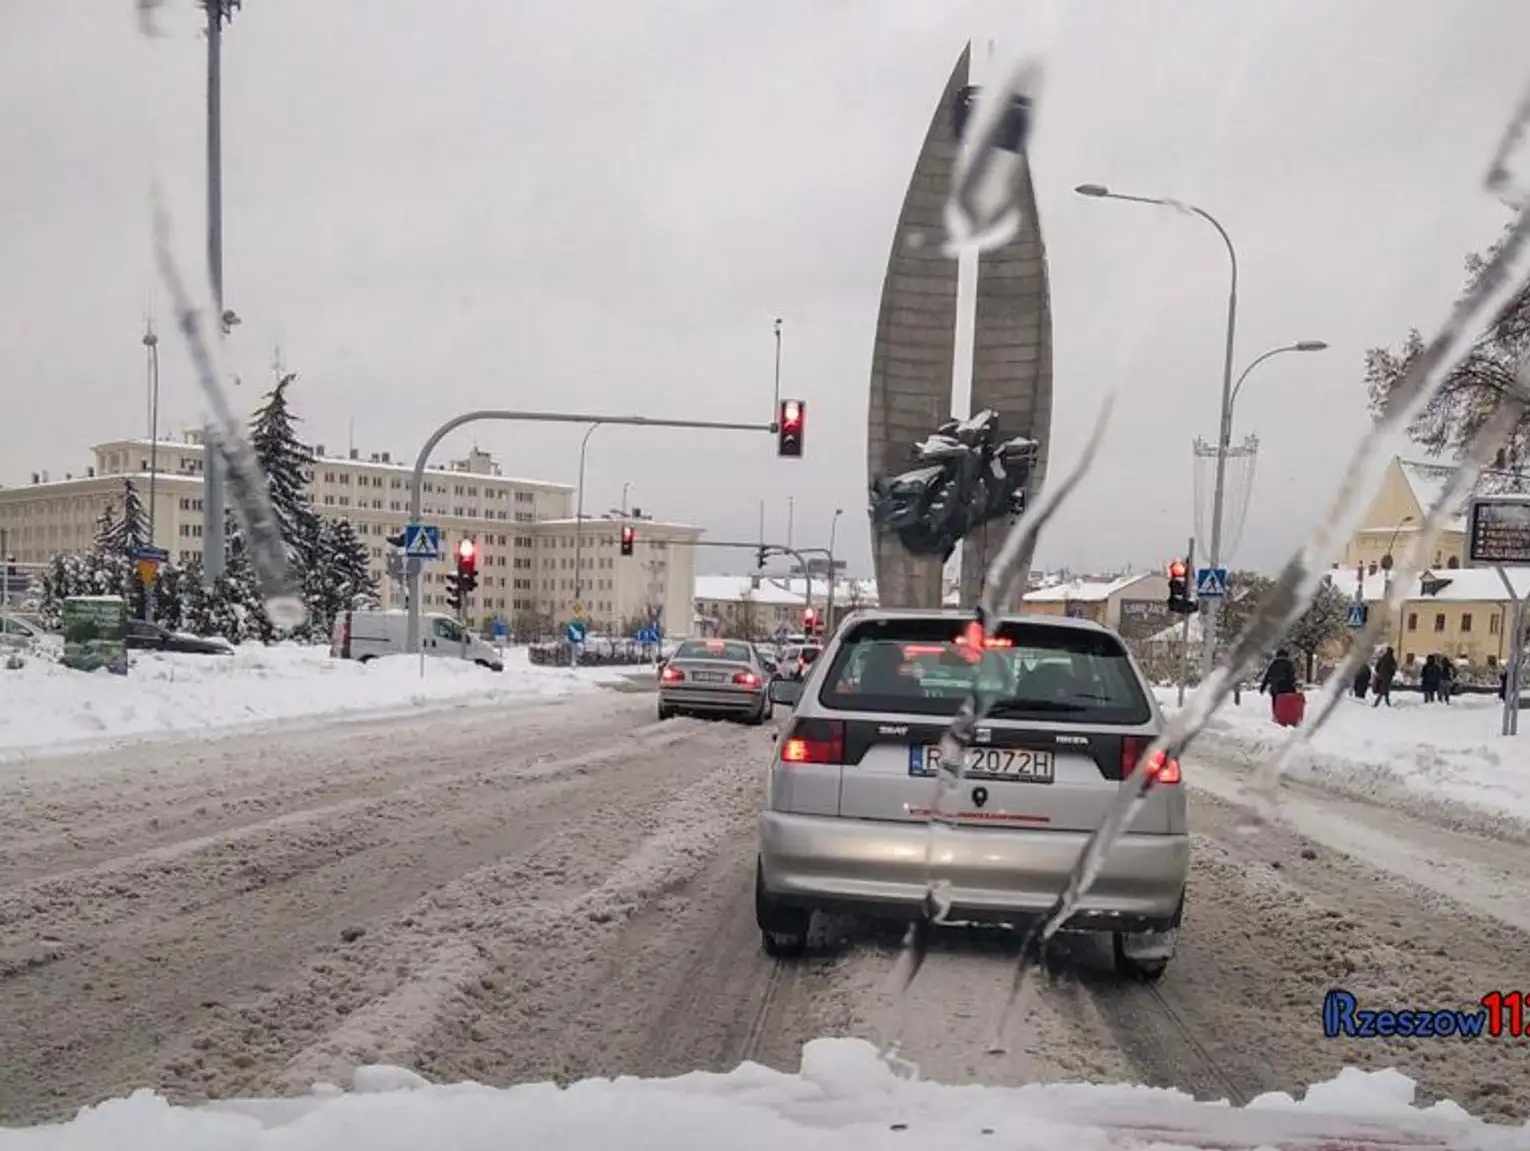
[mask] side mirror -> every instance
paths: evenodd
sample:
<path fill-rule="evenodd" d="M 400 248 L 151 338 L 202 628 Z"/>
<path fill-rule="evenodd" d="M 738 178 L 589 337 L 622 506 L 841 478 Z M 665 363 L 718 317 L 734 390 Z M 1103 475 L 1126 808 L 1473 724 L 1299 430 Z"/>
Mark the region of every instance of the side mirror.
<path fill-rule="evenodd" d="M 803 685 L 801 681 L 789 679 L 776 679 L 771 681 L 768 688 L 768 695 L 771 702 L 793 707 L 799 702 L 802 694 Z"/>

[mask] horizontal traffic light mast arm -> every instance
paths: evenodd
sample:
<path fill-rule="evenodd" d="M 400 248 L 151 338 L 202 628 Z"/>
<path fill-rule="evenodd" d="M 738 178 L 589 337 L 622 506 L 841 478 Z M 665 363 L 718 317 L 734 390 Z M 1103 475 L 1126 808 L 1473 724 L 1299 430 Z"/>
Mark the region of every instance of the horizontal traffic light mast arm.
<path fill-rule="evenodd" d="M 481 421 L 533 422 L 617 425 L 725 431 L 744 431 L 777 434 L 780 426 L 775 422 L 766 424 L 655 418 L 643 416 L 615 416 L 520 410 L 486 409 L 464 413 L 445 422 L 427 438 L 416 460 L 411 477 L 409 510 L 411 523 L 421 523 L 423 511 L 423 477 L 430 457 L 444 437 L 463 425 Z M 421 583 L 420 565 L 416 561 L 407 568 L 408 594 L 408 614 L 406 646 L 410 654 L 420 653 Z"/>
<path fill-rule="evenodd" d="M 812 578 L 808 573 L 808 566 L 804 558 L 806 554 L 820 554 L 832 557 L 832 553 L 826 548 L 795 548 L 782 545 L 756 542 L 697 540 L 670 540 L 667 546 L 673 547 L 682 546 L 746 549 L 751 551 L 790 555 L 796 560 L 805 580 L 805 608 L 810 610 L 812 606 L 811 591 Z"/>

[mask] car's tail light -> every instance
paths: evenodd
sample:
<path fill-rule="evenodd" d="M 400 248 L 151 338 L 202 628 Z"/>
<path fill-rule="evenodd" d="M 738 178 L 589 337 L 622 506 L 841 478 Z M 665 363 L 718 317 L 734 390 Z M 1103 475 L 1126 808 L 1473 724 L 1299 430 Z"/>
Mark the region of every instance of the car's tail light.
<path fill-rule="evenodd" d="M 1156 783 L 1164 785 L 1178 785 L 1181 781 L 1181 772 L 1179 762 L 1160 751 L 1154 753 L 1153 762 L 1148 765 L 1148 773 Z M 1121 779 L 1127 779 L 1135 769 L 1144 751 L 1152 744 L 1147 738 L 1127 736 L 1123 739 L 1122 746 Z"/>
<path fill-rule="evenodd" d="M 682 670 L 673 666 L 666 666 L 661 673 L 661 678 L 662 682 L 673 683 L 680 682 L 685 679 L 685 675 Z"/>
<path fill-rule="evenodd" d="M 836 720 L 802 719 L 796 721 L 787 733 L 781 744 L 781 760 L 788 764 L 842 764 L 844 759 L 845 723 Z"/>
<path fill-rule="evenodd" d="M 761 681 L 759 676 L 749 671 L 741 671 L 734 674 L 732 681 L 735 684 L 748 687 L 756 687 L 760 685 Z"/>

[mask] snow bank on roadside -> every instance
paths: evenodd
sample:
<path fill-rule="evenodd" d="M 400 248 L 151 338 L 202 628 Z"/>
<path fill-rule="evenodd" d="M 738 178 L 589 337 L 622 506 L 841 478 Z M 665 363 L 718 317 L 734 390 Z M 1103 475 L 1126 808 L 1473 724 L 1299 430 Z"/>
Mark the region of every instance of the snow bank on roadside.
<path fill-rule="evenodd" d="M 624 669 L 539 667 L 531 664 L 523 647 L 506 649 L 506 670 L 498 673 L 459 660 L 428 658 L 423 679 L 418 657 L 391 656 L 366 664 L 331 658 L 325 646 L 245 644 L 232 657 L 134 651 L 128 676 L 76 671 L 42 658 L 29 657 L 21 669 L 0 669 L 0 754 L 57 750 L 60 746 L 116 738 L 179 734 L 335 713 L 378 714 L 457 704 L 549 700 L 597 688 L 601 682 L 620 678 Z"/>
<path fill-rule="evenodd" d="M 399 1067 L 358 1068 L 349 1093 L 324 1084 L 302 1099 L 229 1101 L 198 1109 L 173 1107 L 149 1091 L 84 1110 L 67 1124 L 47 1129 L 0 1131 L 0 1151 L 313 1151 L 388 1151 L 432 1147 L 464 1151 L 539 1148 L 549 1151 L 626 1151 L 633 1148 L 748 1151 L 877 1151 L 915 1146 L 952 1151 L 1001 1147 L 1039 1151 L 1121 1151 L 1126 1148 L 1216 1148 L 1406 1146 L 1415 1150 L 1506 1151 L 1530 1138 L 1530 1128 L 1489 1127 L 1450 1102 L 1419 1110 L 1413 1106 L 1414 1084 L 1398 1072 L 1345 1070 L 1334 1080 L 1310 1088 L 1300 1103 L 1283 1094 L 1263 1096 L 1242 1109 L 1199 1102 L 1172 1090 L 1125 1086 L 956 1087 L 897 1078 L 867 1042 L 849 1039 L 820 1039 L 805 1045 L 800 1074 L 790 1075 L 748 1063 L 727 1074 L 692 1073 L 668 1080 L 587 1080 L 562 1089 L 548 1083 L 497 1089 L 471 1084 L 436 1086 Z"/>
<path fill-rule="evenodd" d="M 1425 704 L 1418 695 L 1398 695 L 1392 707 L 1373 708 L 1369 702 L 1346 696 L 1294 765 L 1296 772 L 1333 789 L 1370 798 L 1390 799 L 1400 792 L 1426 804 L 1456 805 L 1530 826 L 1530 713 L 1522 714 L 1523 735 L 1500 736 L 1502 705 L 1494 696 L 1462 696 L 1447 704 Z M 1291 732 L 1276 726 L 1271 719 L 1268 697 L 1245 692 L 1241 706 L 1228 703 L 1215 714 L 1206 732 L 1212 741 L 1225 738 L 1253 757 L 1271 754 Z M 1171 688 L 1158 693 L 1166 712 L 1173 713 L 1177 694 Z M 1309 714 L 1317 692 L 1308 692 Z"/>

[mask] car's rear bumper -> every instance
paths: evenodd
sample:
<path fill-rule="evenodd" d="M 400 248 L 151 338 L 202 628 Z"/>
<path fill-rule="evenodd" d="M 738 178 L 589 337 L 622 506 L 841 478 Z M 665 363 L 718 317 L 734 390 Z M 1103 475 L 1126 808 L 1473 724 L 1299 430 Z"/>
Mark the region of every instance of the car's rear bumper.
<path fill-rule="evenodd" d="M 694 687 L 673 687 L 661 686 L 659 690 L 659 706 L 686 711 L 751 714 L 762 710 L 765 690 L 712 690 Z"/>
<path fill-rule="evenodd" d="M 925 861 L 931 833 L 926 824 L 800 815 L 766 811 L 759 819 L 761 870 L 766 891 L 780 903 L 898 919 L 917 913 L 925 899 L 930 872 Z M 1025 920 L 1049 909 L 1063 887 L 1087 839 L 1087 833 L 983 828 L 942 829 L 933 863 L 935 877 L 950 881 L 954 920 Z M 1121 836 L 1068 929 L 1092 931 L 1160 931 L 1178 925 L 1189 866 L 1189 836 L 1133 833 Z"/>

